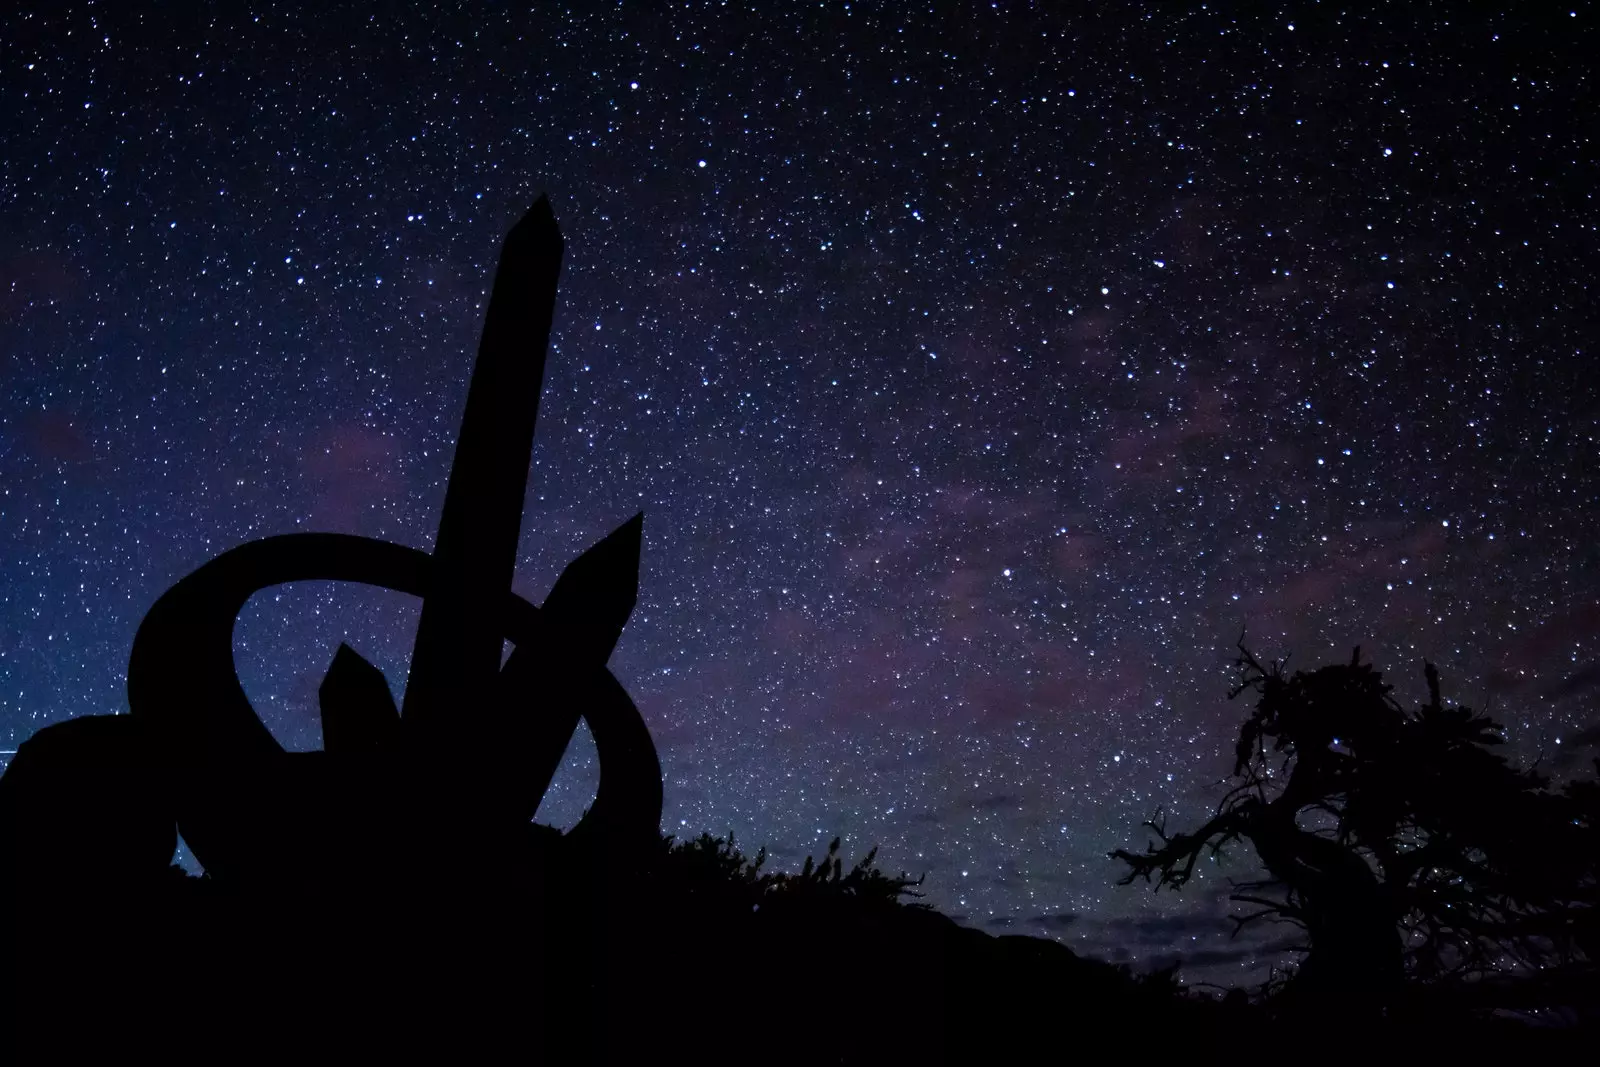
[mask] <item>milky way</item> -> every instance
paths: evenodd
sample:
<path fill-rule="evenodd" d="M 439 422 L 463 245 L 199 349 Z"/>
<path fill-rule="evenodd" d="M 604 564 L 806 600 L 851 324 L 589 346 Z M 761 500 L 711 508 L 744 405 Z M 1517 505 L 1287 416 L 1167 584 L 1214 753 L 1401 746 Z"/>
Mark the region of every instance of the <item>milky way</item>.
<path fill-rule="evenodd" d="M 538 602 L 566 561 L 640 508 L 647 514 L 640 605 L 613 660 L 662 749 L 669 831 L 729 833 L 788 868 L 842 834 L 847 854 L 926 876 L 925 900 L 986 929 L 1047 935 L 1142 966 L 1180 950 L 1200 963 L 1187 974 L 1253 975 L 1269 957 L 1227 941 L 1225 877 L 1252 873 L 1244 854 L 1180 897 L 1118 887 L 1108 849 L 1144 841 L 1138 824 L 1161 809 L 1191 821 L 1214 803 L 1242 706 L 1226 701 L 1234 642 L 1308 666 L 1364 650 L 1410 702 L 1422 697 L 1422 659 L 1439 663 L 1449 694 L 1502 717 L 1521 756 L 1570 767 L 1595 712 L 1597 447 L 1593 9 L 1508 4 L 1504 16 L 1412 3 L 1378 19 L 1307 5 L 1132 5 L 1092 19 L 1004 4 L 900 18 L 853 4 L 761 5 L 755 14 L 712 5 L 572 5 L 545 18 L 413 8 L 403 18 L 228 4 L 197 21 L 126 5 L 47 4 L 0 17 L 0 735 L 9 750 L 46 721 L 123 710 L 126 657 L 141 614 L 171 582 L 241 540 L 300 529 L 355 532 L 428 548 L 437 520 L 499 238 L 542 189 L 550 193 L 568 248 L 526 508 L 518 591 Z M 315 688 L 342 639 L 403 685 L 417 605 L 362 588 L 309 583 L 257 594 L 235 634 L 240 676 L 267 725 L 290 748 L 320 745 Z M 581 736 L 540 817 L 569 825 L 593 795 L 593 747 Z"/>

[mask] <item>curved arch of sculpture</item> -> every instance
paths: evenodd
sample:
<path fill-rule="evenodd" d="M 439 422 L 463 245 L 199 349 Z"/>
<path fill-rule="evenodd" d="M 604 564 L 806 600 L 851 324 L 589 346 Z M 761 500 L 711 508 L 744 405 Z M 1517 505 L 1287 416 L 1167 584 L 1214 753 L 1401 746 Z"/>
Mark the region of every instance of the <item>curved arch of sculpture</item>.
<path fill-rule="evenodd" d="M 246 601 L 259 590 L 292 581 L 325 580 L 356 582 L 419 596 L 428 594 L 434 559 L 422 551 L 350 534 L 304 533 L 269 537 L 234 548 L 207 562 L 169 589 L 150 609 L 136 634 L 128 669 L 128 698 L 133 716 L 142 722 L 174 771 L 180 831 L 203 865 L 220 873 L 245 868 L 227 818 L 241 791 L 295 780 L 273 770 L 320 753 L 286 753 L 255 713 L 238 680 L 233 655 L 233 627 Z M 540 609 L 509 591 L 501 607 L 503 632 L 519 648 L 555 647 L 561 654 L 550 659 L 566 677 L 562 697 L 579 701 L 599 754 L 600 780 L 595 802 L 571 835 L 603 835 L 635 845 L 658 838 L 662 801 L 660 765 L 650 735 L 635 705 L 604 663 L 608 651 L 576 648 Z M 517 708 L 525 715 L 539 709 Z"/>

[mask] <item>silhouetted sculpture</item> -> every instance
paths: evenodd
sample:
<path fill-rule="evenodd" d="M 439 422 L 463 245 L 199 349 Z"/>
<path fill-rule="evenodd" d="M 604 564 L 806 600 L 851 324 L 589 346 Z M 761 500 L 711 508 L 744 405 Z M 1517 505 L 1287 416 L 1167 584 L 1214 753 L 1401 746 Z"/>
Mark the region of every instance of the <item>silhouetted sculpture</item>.
<path fill-rule="evenodd" d="M 1233 898 L 1259 909 L 1234 920 L 1240 926 L 1262 918 L 1286 919 L 1304 928 L 1310 952 L 1277 1006 L 1321 1012 L 1336 1002 L 1343 1018 L 1375 1018 L 1398 1002 L 1405 980 L 1480 979 L 1514 969 L 1530 974 L 1564 967 L 1590 975 L 1596 960 L 1580 941 L 1594 921 L 1599 850 L 1589 785 L 1552 793 L 1538 774 L 1516 770 L 1490 748 L 1502 742 L 1493 720 L 1441 702 L 1437 670 L 1426 665 L 1429 702 L 1408 714 L 1393 700 L 1379 673 L 1355 654 L 1349 663 L 1286 676 L 1278 662 L 1264 668 L 1241 644 L 1242 679 L 1232 696 L 1249 689 L 1261 698 L 1239 735 L 1234 774 L 1241 782 L 1227 793 L 1216 815 L 1195 832 L 1168 834 L 1160 821 L 1147 824 L 1161 840 L 1142 854 L 1114 851 L 1129 867 L 1123 885 L 1139 877 L 1176 888 L 1187 883 L 1201 857 L 1236 841 L 1249 841 L 1271 878 L 1241 886 Z M 1283 766 L 1269 766 L 1268 742 Z"/>
<path fill-rule="evenodd" d="M 571 880 L 590 889 L 648 862 L 659 840 L 662 780 L 652 741 L 630 699 L 605 666 L 636 599 L 641 520 L 636 516 L 565 570 L 542 611 L 509 591 L 563 242 L 542 197 L 504 243 L 433 554 L 345 534 L 297 534 L 266 538 L 228 551 L 177 583 L 153 605 L 136 634 L 128 671 L 129 716 L 78 720 L 45 729 L 23 745 L 0 784 L 0 844 L 11 925 L 43 932 L 9 957 L 16 989 L 36 983 L 28 974 L 58 948 L 78 896 L 138 899 L 147 885 L 166 884 L 177 830 L 203 865 L 226 937 L 236 939 L 210 963 L 237 962 L 232 979 L 314 969 L 313 958 L 348 969 L 333 1017 L 351 1027 L 367 1017 L 355 1004 L 364 1001 L 412 1034 L 479 1016 L 506 981 L 470 978 L 491 959 L 513 973 L 527 969 L 541 880 L 553 866 L 595 869 Z M 289 754 L 266 730 L 239 686 L 232 658 L 233 622 L 250 595 L 274 584 L 313 578 L 360 582 L 421 596 L 423 608 L 402 717 L 379 671 L 342 645 L 321 688 L 324 751 Z M 595 804 L 564 838 L 529 823 L 581 716 L 589 722 L 602 774 Z M 479 878 L 468 888 L 440 856 L 468 855 Z M 12 1025 L 40 1029 L 48 1004 L 31 999 Z M 23 917 L 31 909 L 61 913 L 41 926 Z M 441 987 L 459 986 L 440 1019 Z M 507 637 L 517 646 L 502 670 L 501 647 Z"/>
<path fill-rule="evenodd" d="M 319 689 L 323 750 L 336 755 L 362 753 L 373 755 L 392 753 L 399 745 L 400 729 L 399 713 L 383 675 L 346 644 L 341 644 Z"/>

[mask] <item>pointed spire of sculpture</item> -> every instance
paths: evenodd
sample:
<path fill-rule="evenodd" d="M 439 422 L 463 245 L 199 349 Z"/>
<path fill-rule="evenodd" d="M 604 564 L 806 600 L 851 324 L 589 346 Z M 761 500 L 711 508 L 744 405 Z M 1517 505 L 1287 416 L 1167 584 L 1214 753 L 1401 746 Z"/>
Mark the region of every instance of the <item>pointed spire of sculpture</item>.
<path fill-rule="evenodd" d="M 517 646 L 502 669 L 499 696 L 504 720 L 515 725 L 517 739 L 516 798 L 509 805 L 523 821 L 533 817 L 559 766 L 584 708 L 571 692 L 561 692 L 542 680 L 571 675 L 575 667 L 593 668 L 606 663 L 636 602 L 643 522 L 641 512 L 582 554 L 565 568 L 541 607 L 552 639 L 544 643 Z M 649 776 L 646 767 L 636 774 L 624 771 L 622 778 Z"/>
<path fill-rule="evenodd" d="M 483 715 L 501 660 L 505 632 L 494 608 L 511 589 L 541 386 L 564 245 L 547 199 L 542 197 L 511 231 L 503 244 L 434 547 L 434 561 L 413 652 L 402 709 L 412 739 L 438 757 L 447 755 L 434 746 L 448 746 L 451 728 L 440 720 Z"/>
<path fill-rule="evenodd" d="M 639 513 L 570 563 L 561 574 L 542 606 L 552 624 L 565 633 L 575 649 L 581 648 L 585 655 L 595 655 L 602 664 L 609 658 L 636 603 L 642 542 L 643 513 Z"/>
<path fill-rule="evenodd" d="M 332 753 L 375 753 L 391 749 L 398 738 L 400 720 L 393 698 L 382 672 L 342 642 L 319 689 L 324 751 Z"/>

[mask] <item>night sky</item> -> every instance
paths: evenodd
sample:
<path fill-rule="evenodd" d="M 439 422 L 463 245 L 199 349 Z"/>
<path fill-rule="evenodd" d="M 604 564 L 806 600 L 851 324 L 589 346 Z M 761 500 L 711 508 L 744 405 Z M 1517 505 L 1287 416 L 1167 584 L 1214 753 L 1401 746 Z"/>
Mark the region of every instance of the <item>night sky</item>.
<path fill-rule="evenodd" d="M 850 860 L 877 843 L 881 867 L 924 874 L 926 901 L 985 930 L 1040 934 L 1142 966 L 1182 951 L 1191 976 L 1243 981 L 1276 956 L 1227 938 L 1226 876 L 1251 876 L 1247 853 L 1178 896 L 1118 887 L 1109 848 L 1144 843 L 1138 823 L 1163 808 L 1188 826 L 1216 802 L 1244 705 L 1227 701 L 1234 642 L 1311 667 L 1363 650 L 1413 704 L 1423 697 L 1422 659 L 1440 664 L 1447 694 L 1506 720 L 1515 751 L 1558 770 L 1579 765 L 1600 679 L 1595 248 L 1597 168 L 1594 6 L 1395 4 L 1376 17 L 1321 4 L 1253 5 L 984 5 L 906 14 L 907 5 L 541 5 L 541 15 L 226 3 L 197 14 L 51 2 L 0 16 L 0 749 L 63 717 L 123 711 L 126 658 L 143 611 L 177 578 L 242 540 L 297 530 L 345 531 L 430 547 L 500 237 L 547 190 L 568 242 L 515 588 L 538 603 L 565 562 L 638 510 L 647 513 L 640 604 L 611 663 L 656 735 L 666 779 L 667 831 L 728 833 L 790 870 L 841 834 Z M 308 582 L 257 594 L 235 631 L 240 675 L 265 723 L 290 748 L 319 747 L 316 685 L 344 639 L 403 687 L 418 605 L 394 593 Z M 540 817 L 569 826 L 593 796 L 593 748 L 581 735 Z"/>

